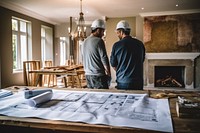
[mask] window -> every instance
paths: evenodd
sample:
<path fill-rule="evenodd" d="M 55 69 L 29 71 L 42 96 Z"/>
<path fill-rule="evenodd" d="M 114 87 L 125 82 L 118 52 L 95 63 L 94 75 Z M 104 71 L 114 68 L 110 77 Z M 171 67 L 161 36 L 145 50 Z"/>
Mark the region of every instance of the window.
<path fill-rule="evenodd" d="M 81 40 L 80 39 L 78 43 L 79 45 L 79 51 L 77 53 L 78 57 L 77 62 L 78 64 L 82 64 L 83 62 L 82 56 L 83 54 L 83 50 L 82 46 L 83 48 L 82 44 L 83 46 L 83 41 Z"/>
<path fill-rule="evenodd" d="M 14 17 L 12 19 L 12 42 L 13 60 L 13 71 L 21 71 L 23 68 L 23 61 L 24 61 L 28 60 L 32 58 L 31 55 L 31 23 L 25 20 Z"/>
<path fill-rule="evenodd" d="M 41 48 L 42 52 L 41 50 L 42 54 L 41 52 L 42 58 L 43 63 L 45 60 L 52 60 L 53 62 L 53 35 L 52 28 L 46 26 L 42 26 L 41 29 Z"/>
<path fill-rule="evenodd" d="M 60 37 L 60 65 L 65 65 L 66 61 L 67 58 L 65 57 L 67 56 L 66 51 L 67 47 L 66 49 L 66 37 Z"/>

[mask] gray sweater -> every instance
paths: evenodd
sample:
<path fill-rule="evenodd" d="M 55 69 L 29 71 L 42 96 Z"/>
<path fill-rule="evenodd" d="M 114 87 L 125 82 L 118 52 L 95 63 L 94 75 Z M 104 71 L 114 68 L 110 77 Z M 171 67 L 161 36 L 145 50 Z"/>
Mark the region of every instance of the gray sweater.
<path fill-rule="evenodd" d="M 84 69 L 86 75 L 96 75 L 100 76 L 105 75 L 105 70 L 104 66 L 109 66 L 109 62 L 106 50 L 104 41 L 100 38 L 96 37 L 91 34 L 84 42 L 82 46 L 83 46 L 82 53 L 83 57 L 83 61 Z"/>

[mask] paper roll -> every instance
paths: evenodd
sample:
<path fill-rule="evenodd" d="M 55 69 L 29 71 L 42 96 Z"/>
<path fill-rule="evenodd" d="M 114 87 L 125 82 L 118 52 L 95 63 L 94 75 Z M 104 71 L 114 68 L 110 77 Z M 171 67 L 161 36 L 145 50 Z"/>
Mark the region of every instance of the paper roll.
<path fill-rule="evenodd" d="M 40 89 L 36 90 L 26 90 L 24 93 L 25 98 L 28 99 L 35 96 L 39 95 L 45 92 L 52 92 L 52 89 Z"/>
<path fill-rule="evenodd" d="M 9 96 L 13 94 L 12 91 L 3 89 L 0 89 L 0 98 L 3 98 Z"/>
<path fill-rule="evenodd" d="M 51 99 L 53 95 L 53 93 L 48 91 L 46 92 L 45 92 L 41 94 L 31 98 L 27 100 L 27 102 L 31 107 L 35 107 L 37 105 L 41 103 L 47 102 L 47 101 L 51 100 Z"/>

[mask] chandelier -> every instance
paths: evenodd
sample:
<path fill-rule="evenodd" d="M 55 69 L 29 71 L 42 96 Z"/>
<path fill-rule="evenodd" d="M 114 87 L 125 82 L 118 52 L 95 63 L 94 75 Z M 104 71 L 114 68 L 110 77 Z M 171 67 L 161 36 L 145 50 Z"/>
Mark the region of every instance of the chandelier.
<path fill-rule="evenodd" d="M 81 15 L 79 17 L 77 26 L 75 31 L 76 37 L 80 40 L 84 40 L 86 37 L 86 27 L 84 17 L 84 13 L 82 11 L 82 0 L 80 0 L 80 11 L 79 15 Z"/>

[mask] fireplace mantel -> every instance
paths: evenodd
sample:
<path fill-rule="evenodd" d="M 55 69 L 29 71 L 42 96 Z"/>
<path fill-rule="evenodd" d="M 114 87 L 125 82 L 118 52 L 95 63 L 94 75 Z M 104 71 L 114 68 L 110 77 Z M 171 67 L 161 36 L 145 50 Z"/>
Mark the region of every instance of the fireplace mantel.
<path fill-rule="evenodd" d="M 144 77 L 146 80 L 146 86 L 149 87 L 154 87 L 155 77 L 155 66 L 184 66 L 185 68 L 184 76 L 185 88 L 188 89 L 193 89 L 194 87 L 194 68 L 195 66 L 194 61 L 199 55 L 200 57 L 200 52 L 186 53 L 176 53 L 172 52 L 174 53 L 146 53 L 146 57 L 144 69 L 145 76 Z"/>
<path fill-rule="evenodd" d="M 193 60 L 200 55 L 200 54 L 199 52 L 189 53 L 176 53 L 172 52 L 174 53 L 146 53 L 146 59 L 149 59 L 147 60 L 152 59 L 189 59 Z"/>

